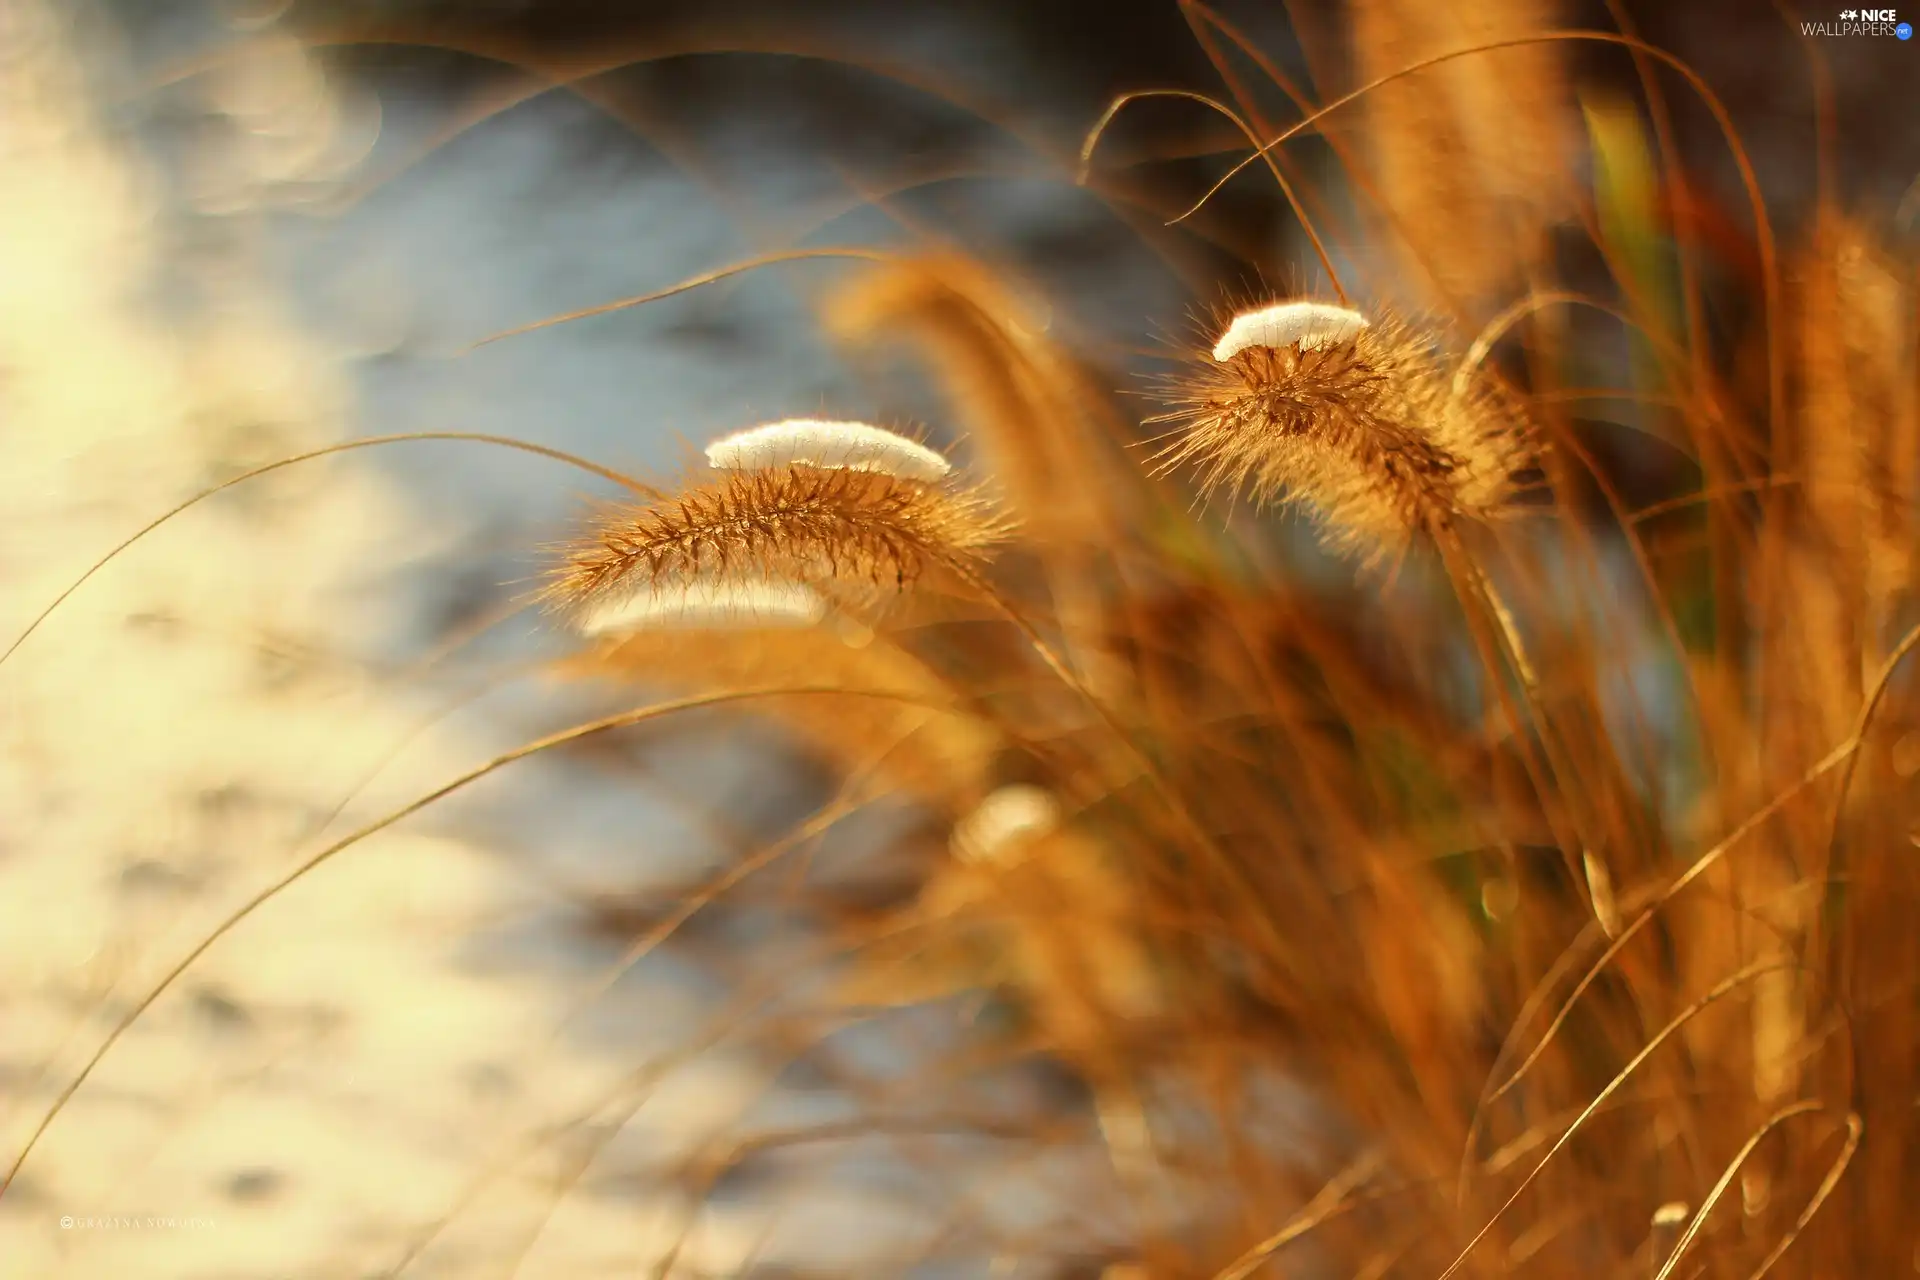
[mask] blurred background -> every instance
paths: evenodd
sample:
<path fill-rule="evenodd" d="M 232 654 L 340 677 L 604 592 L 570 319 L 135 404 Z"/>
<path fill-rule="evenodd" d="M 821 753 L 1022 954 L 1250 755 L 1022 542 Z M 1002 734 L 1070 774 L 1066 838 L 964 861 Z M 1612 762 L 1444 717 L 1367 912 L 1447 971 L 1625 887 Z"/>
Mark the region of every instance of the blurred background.
<path fill-rule="evenodd" d="M 938 397 L 910 365 L 835 345 L 820 314 L 844 261 L 786 261 L 645 305 L 476 346 L 489 336 L 792 248 L 935 244 L 977 255 L 1027 292 L 1049 328 L 1143 415 L 1145 380 L 1232 299 L 1325 288 L 1314 251 L 1258 166 L 1179 226 L 1167 226 L 1246 152 L 1231 124 L 1194 100 L 1144 101 L 1119 120 L 1077 182 L 1082 141 L 1116 94 L 1152 87 L 1250 97 L 1266 122 L 1300 115 L 1232 39 L 1171 0 L 684 2 L 0 0 L 0 643 L 9 643 L 99 556 L 180 501 L 255 466 L 357 436 L 477 431 L 546 444 L 634 474 L 669 475 L 715 433 L 796 413 L 920 423 L 965 454 Z M 849 1035 L 731 1044 L 744 999 L 780 1002 L 813 982 L 817 926 L 769 890 L 650 943 L 686 888 L 814 812 L 833 791 L 824 768 L 758 722 L 705 714 L 508 769 L 345 851 L 217 941 L 132 1027 L 42 1136 L 0 1205 L 0 1275 L 55 1276 L 630 1275 L 673 1255 L 683 1274 L 852 1269 L 916 1249 L 961 1191 L 998 1222 L 1071 1229 L 1071 1254 L 1097 1272 L 1114 1240 L 1072 1148 L 1017 1161 L 979 1135 L 799 1149 L 696 1197 L 686 1171 L 737 1135 L 833 1123 L 942 1045 L 907 1014 Z M 504 749 L 624 702 L 541 674 L 566 641 L 516 604 L 597 479 L 554 461 L 472 442 L 422 441 L 339 455 L 262 476 L 191 509 L 115 559 L 0 664 L 0 1149 L 10 1160 L 119 1019 L 220 921 L 313 852 Z M 1318 102 L 1443 46 L 1550 28 L 1628 29 L 1685 59 L 1724 99 L 1779 226 L 1805 216 L 1820 181 L 1911 235 L 1920 157 L 1911 44 L 1798 39 L 1784 10 L 1767 3 L 1223 3 L 1212 13 Z M 1588 129 L 1640 84 L 1626 52 L 1589 43 L 1513 65 L 1541 95 L 1526 115 L 1474 100 L 1476 72 L 1450 89 L 1467 124 L 1373 170 L 1410 225 L 1471 165 L 1488 235 L 1517 221 L 1550 236 L 1591 213 Z M 1335 144 L 1367 145 L 1360 114 L 1289 147 L 1340 269 L 1372 298 L 1485 320 L 1523 284 L 1455 219 L 1414 272 L 1346 177 Z M 1699 224 L 1737 274 L 1752 248 L 1738 171 L 1707 108 L 1662 74 Z M 825 847 L 881 895 L 917 820 L 905 799 L 836 825 Z M 1037 1106 L 1068 1085 L 1028 1072 L 998 1085 Z"/>

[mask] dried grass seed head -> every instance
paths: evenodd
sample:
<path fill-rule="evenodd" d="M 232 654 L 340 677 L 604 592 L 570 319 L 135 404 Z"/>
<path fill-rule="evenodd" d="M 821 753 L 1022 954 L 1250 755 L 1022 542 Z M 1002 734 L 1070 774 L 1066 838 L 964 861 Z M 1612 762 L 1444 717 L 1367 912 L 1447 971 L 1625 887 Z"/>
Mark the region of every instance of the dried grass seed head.
<path fill-rule="evenodd" d="M 914 353 L 937 380 L 971 444 L 977 463 L 997 480 L 1031 541 L 1042 544 L 1108 544 L 1138 516 L 1137 474 L 1107 447 L 1114 422 L 1096 383 L 1102 380 L 1052 334 L 1047 302 L 987 264 L 937 251 L 894 259 L 850 276 L 829 296 L 827 326 L 840 340 L 870 352 L 884 347 Z"/>
<path fill-rule="evenodd" d="M 1435 335 L 1388 316 L 1372 320 L 1327 304 L 1305 302 L 1258 309 L 1235 317 L 1215 347 L 1216 359 L 1197 361 L 1175 381 L 1171 419 L 1181 425 L 1180 437 L 1159 456 L 1164 469 L 1198 463 L 1203 491 L 1249 489 L 1257 502 L 1287 501 L 1306 507 L 1318 518 L 1327 542 L 1374 565 L 1399 554 L 1414 536 L 1462 519 L 1487 520 L 1508 512 L 1518 473 L 1528 465 L 1528 448 L 1518 408 L 1487 375 L 1468 377 L 1453 385 Z"/>
<path fill-rule="evenodd" d="M 891 431 L 864 423 L 807 419 L 789 419 L 733 433 L 709 444 L 704 452 L 711 466 L 724 470 L 765 470 L 801 465 L 819 468 L 879 472 L 905 480 L 934 484 L 944 479 L 952 469 L 947 459 L 927 446 Z"/>
<path fill-rule="evenodd" d="M 787 584 L 807 587 L 833 604 L 863 607 L 879 603 L 937 572 L 971 579 L 1010 529 L 994 503 L 979 490 L 928 485 L 879 472 L 792 466 L 773 470 L 727 471 L 686 488 L 670 499 L 636 507 L 614 507 L 600 516 L 587 536 L 568 549 L 544 593 L 561 607 L 585 615 L 610 604 L 714 582 L 736 591 L 746 584 Z"/>

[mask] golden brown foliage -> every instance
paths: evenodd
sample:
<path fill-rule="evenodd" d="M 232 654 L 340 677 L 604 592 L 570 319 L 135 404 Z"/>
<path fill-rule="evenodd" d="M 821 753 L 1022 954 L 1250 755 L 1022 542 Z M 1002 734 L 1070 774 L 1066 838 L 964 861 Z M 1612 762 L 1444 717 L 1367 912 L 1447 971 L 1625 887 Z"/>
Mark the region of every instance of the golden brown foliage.
<path fill-rule="evenodd" d="M 757 712 L 774 718 L 839 768 L 872 777 L 876 788 L 898 789 L 957 817 L 985 794 L 995 756 L 1003 744 L 992 724 L 959 704 L 955 691 L 912 655 L 884 640 L 852 645 L 832 627 L 799 630 L 740 628 L 644 629 L 616 638 L 564 665 L 565 674 L 627 681 L 697 694 L 760 688 L 835 688 L 887 695 L 891 698 L 769 697 L 755 704 Z"/>
<path fill-rule="evenodd" d="M 1705 593 L 1740 610 L 1710 635 L 1680 629 L 1694 581 L 1669 564 L 1702 553 L 1687 521 L 1562 501 L 1471 545 L 1456 533 L 1512 514 L 1532 468 L 1564 499 L 1592 456 L 1545 399 L 1527 403 L 1480 352 L 1462 363 L 1432 334 L 1388 318 L 1335 339 L 1196 356 L 1175 382 L 1181 437 L 1162 451 L 1160 472 L 1196 463 L 1202 492 L 1236 488 L 1309 507 L 1332 543 L 1372 563 L 1438 541 L 1443 590 L 1329 592 L 1227 570 L 1229 548 L 1202 521 L 1177 557 L 1148 536 L 1097 547 L 1042 519 L 1010 545 L 1049 573 L 996 572 L 984 617 L 909 631 L 882 620 L 876 644 L 852 650 L 828 631 L 644 634 L 578 661 L 580 669 L 713 686 L 766 678 L 925 692 L 955 708 L 907 730 L 898 711 L 768 707 L 853 771 L 881 761 L 952 830 L 952 854 L 927 862 L 912 900 L 835 921 L 856 959 L 824 1007 L 911 1005 L 969 995 L 1009 1011 L 975 1065 L 1038 1054 L 1074 1072 L 1118 1187 L 1145 1216 L 1126 1249 L 1141 1275 L 1241 1277 L 1315 1253 L 1344 1273 L 1402 1277 L 1657 1274 L 1675 1260 L 1732 1277 L 1800 1260 L 1871 1275 L 1910 1255 L 1915 1059 L 1914 843 L 1912 682 L 1898 680 L 1912 585 L 1886 558 L 1911 552 L 1911 473 L 1889 444 L 1911 430 L 1911 390 L 1897 370 L 1911 288 L 1822 232 L 1805 257 L 1778 474 L 1799 483 L 1690 491 L 1739 554 L 1703 571 L 1748 577 Z M 632 518 L 576 563 L 625 576 L 750 573 L 908 588 L 921 573 L 999 535 L 890 518 L 885 535 L 849 536 L 838 515 L 708 550 L 705 513 L 761 503 L 694 488 L 680 515 Z M 935 350 L 968 350 L 956 397 L 1010 441 L 1047 431 L 1041 396 L 981 393 L 996 358 L 1003 390 L 1065 367 L 986 344 L 987 320 L 917 330 Z M 1741 406 L 1765 394 L 1737 364 L 1728 391 L 1705 385 L 1675 413 L 1674 431 L 1704 457 L 1756 434 Z M 1066 475 L 999 453 L 1032 503 Z M 1097 683 L 1044 649 L 1059 636 L 1107 664 Z M 1650 596 L 1621 588 L 1608 558 L 1642 566 Z M 1679 684 L 1681 704 L 1634 692 L 1653 672 Z M 1273 1112 L 1273 1088 L 1304 1090 L 1309 1116 Z M 929 685 L 884 674 L 908 651 Z M 1091 436 L 1067 433 L 1052 446 L 1100 456 Z M 775 472 L 752 481 L 782 494 L 801 480 Z M 881 742 L 918 743 L 888 764 Z"/>
<path fill-rule="evenodd" d="M 768 1020 L 767 1053 L 790 1062 L 871 1006 L 920 1004 L 945 1036 L 924 1079 L 867 1084 L 878 1130 L 913 1100 L 1004 1095 L 1006 1063 L 1043 1059 L 1082 1088 L 1054 1105 L 1085 1133 L 982 1103 L 978 1131 L 1028 1133 L 1038 1162 L 1078 1143 L 1106 1157 L 1122 1207 L 1085 1168 L 1052 1188 L 1058 1239 L 952 1195 L 954 1250 L 1049 1271 L 1119 1254 L 1130 1277 L 1326 1275 L 1380 1279 L 1884 1277 L 1910 1273 L 1920 1244 L 1920 740 L 1915 269 L 1879 228 L 1828 209 L 1782 238 L 1757 206 L 1753 275 L 1706 281 L 1704 249 L 1671 214 L 1682 193 L 1634 203 L 1563 282 L 1533 240 L 1490 237 L 1494 225 L 1541 229 L 1576 164 L 1554 132 L 1565 50 L 1542 46 L 1395 82 L 1368 115 L 1396 214 L 1449 285 L 1477 295 L 1537 271 L 1500 333 L 1455 356 L 1441 336 L 1387 316 L 1342 337 L 1195 355 L 1171 385 L 1173 440 L 1154 475 L 1114 474 L 1113 407 L 989 269 L 940 254 L 882 265 L 828 307 L 843 338 L 901 334 L 920 345 L 1024 527 L 1018 534 L 980 487 L 809 465 L 702 475 L 672 498 L 606 513 L 557 569 L 548 598 L 576 610 L 698 582 L 804 584 L 840 607 L 819 629 L 643 630 L 572 658 L 569 671 L 719 694 L 757 686 L 767 710 L 845 771 L 910 791 L 943 838 L 919 844 L 906 893 L 828 914 L 851 974 L 805 987 L 780 952 L 773 984 L 818 1007 Z M 1307 507 L 1333 545 L 1372 565 L 1437 543 L 1439 572 L 1322 586 L 1292 575 L 1284 525 L 1177 518 L 1189 466 L 1201 490 Z M 1356 4 L 1362 62 L 1385 73 L 1469 41 L 1537 29 L 1537 5 L 1413 6 Z M 938 584 L 979 606 L 964 619 L 867 608 Z M 1049 814 L 982 840 L 1012 788 Z M 1581 345 L 1566 303 L 1626 341 Z M 1623 252 L 1619 236 L 1672 253 L 1670 273 Z M 1509 523 L 1536 470 L 1547 501 Z M 873 632 L 864 649 L 842 639 L 850 612 Z M 732 868 L 693 901 L 705 908 L 734 885 Z"/>

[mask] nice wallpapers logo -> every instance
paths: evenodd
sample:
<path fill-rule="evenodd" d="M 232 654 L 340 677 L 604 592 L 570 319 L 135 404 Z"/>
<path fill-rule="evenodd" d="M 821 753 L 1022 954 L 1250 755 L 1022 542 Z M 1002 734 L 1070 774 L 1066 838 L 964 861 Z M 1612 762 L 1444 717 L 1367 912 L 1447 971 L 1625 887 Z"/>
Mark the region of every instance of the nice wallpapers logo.
<path fill-rule="evenodd" d="M 1911 40 L 1913 32 L 1912 24 L 1898 19 L 1895 9 L 1846 9 L 1839 12 L 1838 21 L 1801 23 L 1802 34 L 1808 36 L 1891 36 L 1903 41 Z"/>

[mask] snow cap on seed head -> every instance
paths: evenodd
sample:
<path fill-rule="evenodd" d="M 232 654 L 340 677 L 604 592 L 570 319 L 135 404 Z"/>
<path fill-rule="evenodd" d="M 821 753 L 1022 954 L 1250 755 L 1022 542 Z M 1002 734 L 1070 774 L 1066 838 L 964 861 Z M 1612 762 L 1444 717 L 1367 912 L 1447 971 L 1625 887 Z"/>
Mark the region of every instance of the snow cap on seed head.
<path fill-rule="evenodd" d="M 711 467 L 724 470 L 759 470 L 796 466 L 878 472 L 905 480 L 930 483 L 943 479 L 951 469 L 948 460 L 930 448 L 888 430 L 863 423 L 806 419 L 789 419 L 730 434 L 708 445 L 705 452 Z"/>
<path fill-rule="evenodd" d="M 1212 352 L 1215 362 L 1226 362 L 1250 347 L 1281 348 L 1295 346 L 1304 352 L 1345 342 L 1370 325 L 1366 317 L 1355 311 L 1330 304 L 1310 301 L 1294 301 L 1276 304 L 1236 315 L 1216 344 Z"/>
<path fill-rule="evenodd" d="M 1030 785 L 1008 785 L 994 790 L 954 827 L 951 842 L 954 854 L 963 861 L 978 864 L 1006 862 L 1022 843 L 1045 836 L 1060 823 L 1060 806 L 1050 791 Z"/>
<path fill-rule="evenodd" d="M 578 621 L 579 630 L 589 636 L 617 635 L 647 629 L 723 626 L 808 627 L 820 622 L 827 608 L 823 598 L 803 584 L 781 582 L 696 580 L 685 584 L 664 584 L 594 605 Z"/>

